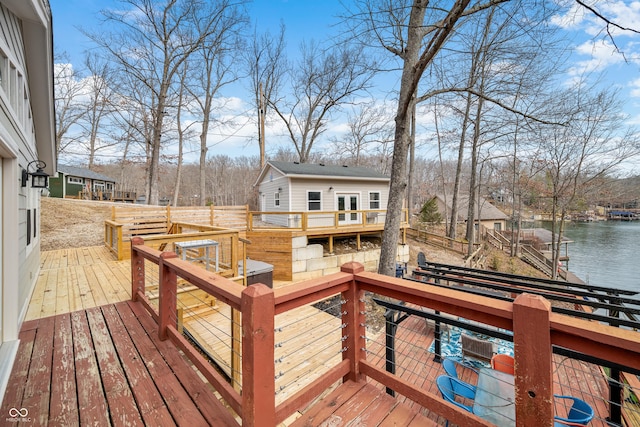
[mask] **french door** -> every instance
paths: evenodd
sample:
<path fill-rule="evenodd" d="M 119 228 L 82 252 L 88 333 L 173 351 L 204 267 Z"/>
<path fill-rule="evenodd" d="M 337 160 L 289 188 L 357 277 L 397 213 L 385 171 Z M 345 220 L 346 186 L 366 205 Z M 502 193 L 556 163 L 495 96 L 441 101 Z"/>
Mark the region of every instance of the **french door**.
<path fill-rule="evenodd" d="M 359 222 L 358 203 L 359 198 L 358 194 L 338 194 L 337 197 L 337 205 L 339 213 L 338 217 L 339 221 L 339 225 L 344 225 L 357 223 Z"/>

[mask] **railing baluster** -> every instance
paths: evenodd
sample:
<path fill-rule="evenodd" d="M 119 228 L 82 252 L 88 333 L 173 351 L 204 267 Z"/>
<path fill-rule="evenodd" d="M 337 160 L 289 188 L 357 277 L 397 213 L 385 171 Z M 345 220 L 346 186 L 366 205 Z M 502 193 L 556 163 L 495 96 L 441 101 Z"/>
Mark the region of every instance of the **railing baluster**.
<path fill-rule="evenodd" d="M 165 265 L 165 260 L 178 257 L 174 252 L 163 252 L 160 256 L 159 301 L 159 317 L 158 321 L 159 325 L 158 332 L 159 338 L 164 341 L 167 337 L 167 328 L 172 322 L 174 327 L 176 326 L 177 294 L 177 276 L 174 270 L 169 266 Z"/>
<path fill-rule="evenodd" d="M 145 289 L 145 262 L 143 257 L 138 252 L 134 250 L 134 246 L 140 246 L 144 245 L 144 240 L 139 237 L 134 237 L 131 241 L 131 282 L 132 288 L 131 297 L 134 302 L 138 300 L 138 292 L 141 291 L 144 295 Z"/>

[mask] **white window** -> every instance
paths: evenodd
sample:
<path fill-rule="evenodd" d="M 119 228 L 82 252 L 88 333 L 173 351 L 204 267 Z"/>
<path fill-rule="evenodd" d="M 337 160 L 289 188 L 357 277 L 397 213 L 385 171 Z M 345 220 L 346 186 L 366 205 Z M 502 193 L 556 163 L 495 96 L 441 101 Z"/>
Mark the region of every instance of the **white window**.
<path fill-rule="evenodd" d="M 309 191 L 307 192 L 307 196 L 308 210 L 311 211 L 320 211 L 321 209 L 321 192 L 319 191 Z"/>
<path fill-rule="evenodd" d="M 369 192 L 369 209 L 380 209 L 380 192 Z"/>
<path fill-rule="evenodd" d="M 278 192 L 274 193 L 274 205 L 275 207 L 279 207 L 280 205 L 280 194 L 281 193 Z"/>
<path fill-rule="evenodd" d="M 68 176 L 67 178 L 67 182 L 70 184 L 84 184 L 84 179 L 82 178 L 72 176 Z"/>

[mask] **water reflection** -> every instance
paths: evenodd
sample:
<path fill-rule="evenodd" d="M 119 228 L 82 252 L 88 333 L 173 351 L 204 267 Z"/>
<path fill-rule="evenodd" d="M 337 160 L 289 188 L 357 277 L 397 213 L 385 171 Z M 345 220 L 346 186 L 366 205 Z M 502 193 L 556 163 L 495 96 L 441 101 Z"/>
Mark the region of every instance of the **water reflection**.
<path fill-rule="evenodd" d="M 569 269 L 584 281 L 593 285 L 626 289 L 640 292 L 640 221 L 601 221 L 586 223 L 568 223 L 564 234 L 575 243 L 569 243 Z M 535 225 L 549 228 L 549 223 Z"/>

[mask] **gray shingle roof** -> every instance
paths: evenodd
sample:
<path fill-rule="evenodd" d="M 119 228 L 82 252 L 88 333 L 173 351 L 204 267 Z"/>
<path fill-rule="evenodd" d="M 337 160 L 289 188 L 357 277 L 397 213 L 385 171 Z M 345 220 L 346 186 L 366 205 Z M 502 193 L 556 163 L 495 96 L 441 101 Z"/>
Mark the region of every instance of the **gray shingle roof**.
<path fill-rule="evenodd" d="M 358 178 L 388 180 L 389 176 L 383 174 L 369 168 L 362 167 L 340 166 L 335 166 L 319 164 L 312 164 L 292 162 L 270 161 L 267 163 L 287 176 L 288 175 L 333 177 Z"/>
<path fill-rule="evenodd" d="M 480 220 L 506 220 L 509 218 L 506 214 L 486 200 L 480 196 Z M 458 218 L 463 221 L 467 219 L 467 215 L 469 202 L 469 196 L 465 194 L 460 194 L 458 198 Z M 448 211 L 450 211 L 452 203 L 452 195 L 447 195 L 446 199 L 442 194 L 436 195 L 441 201 L 445 201 Z M 475 210 L 477 216 L 477 211 L 478 201 L 476 201 L 476 206 Z"/>
<path fill-rule="evenodd" d="M 99 180 L 111 182 L 116 182 L 116 180 L 112 178 L 102 174 L 89 170 L 89 169 L 71 166 L 62 165 L 58 165 L 57 169 L 65 175 L 69 176 L 74 176 L 84 178 L 88 178 L 94 180 Z"/>

